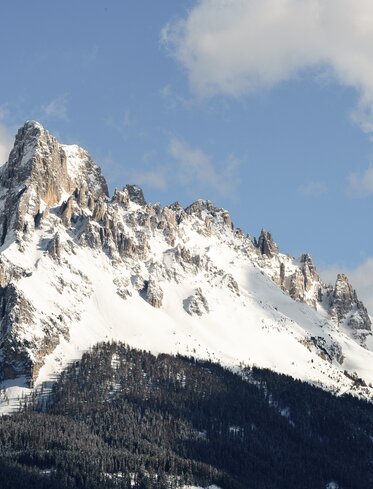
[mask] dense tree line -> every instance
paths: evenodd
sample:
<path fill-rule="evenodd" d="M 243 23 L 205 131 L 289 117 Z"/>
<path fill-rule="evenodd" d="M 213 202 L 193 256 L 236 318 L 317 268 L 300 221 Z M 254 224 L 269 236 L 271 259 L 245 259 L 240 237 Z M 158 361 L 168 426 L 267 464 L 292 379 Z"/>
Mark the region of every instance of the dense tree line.
<path fill-rule="evenodd" d="M 123 344 L 106 343 L 98 345 L 63 372 L 47 401 L 36 399 L 21 413 L 0 419 L 0 476 L 1 488 L 104 488 L 165 489 L 187 484 L 206 486 L 214 483 L 224 489 L 321 489 L 334 480 L 343 489 L 373 487 L 373 405 L 349 396 L 339 397 L 286 376 L 255 368 L 244 370 L 244 375 L 237 375 L 217 364 L 179 356 L 157 355 L 133 349 Z"/>

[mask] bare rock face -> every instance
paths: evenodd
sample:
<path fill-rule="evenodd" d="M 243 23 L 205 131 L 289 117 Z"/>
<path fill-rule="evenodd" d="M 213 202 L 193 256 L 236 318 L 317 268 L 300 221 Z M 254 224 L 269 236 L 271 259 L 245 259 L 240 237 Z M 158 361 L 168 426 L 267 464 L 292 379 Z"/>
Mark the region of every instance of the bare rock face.
<path fill-rule="evenodd" d="M 30 379 L 32 376 L 32 371 L 34 367 L 30 357 L 30 350 L 38 351 L 39 345 L 35 343 L 31 333 L 26 331 L 34 321 L 34 308 L 32 304 L 16 286 L 17 281 L 27 276 L 31 273 L 7 261 L 4 257 L 0 257 L 0 381 L 5 379 L 14 378 L 21 374 L 25 375 Z"/>
<path fill-rule="evenodd" d="M 304 283 L 304 277 L 301 270 L 298 269 L 291 275 L 290 280 L 289 294 L 294 300 L 298 301 L 303 302 L 304 298 L 304 290 L 305 292 Z"/>
<path fill-rule="evenodd" d="M 192 278 L 195 289 L 181 304 L 188 315 L 200 317 L 210 312 L 209 296 L 215 305 L 218 297 L 225 297 L 231 307 L 246 307 L 249 295 L 244 275 L 237 267 L 253 267 L 278 284 L 285 293 L 295 300 L 322 309 L 322 321 L 327 322 L 326 315 L 329 311 L 334 322 L 348 328 L 347 334 L 363 344 L 366 336 L 371 333 L 370 318 L 345 276 L 339 275 L 335 286 L 330 289 L 321 282 L 310 256 L 306 254 L 297 259 L 281 254 L 271 234 L 263 229 L 258 240 L 253 241 L 239 229 L 234 229 L 229 213 L 206 200 L 197 200 L 184 210 L 178 202 L 166 207 L 146 202 L 142 191 L 137 185 L 127 185 L 121 190 L 116 189 L 112 198 L 108 199 L 108 189 L 99 169 L 86 151 L 76 146 L 62 145 L 37 122 L 29 121 L 19 130 L 9 160 L 0 170 L 0 380 L 25 374 L 32 382 L 46 358 L 60 342 L 61 336 L 68 339 L 70 326 L 79 322 L 88 307 L 93 307 L 95 295 L 102 295 L 97 277 L 102 274 L 111 278 L 116 300 L 140 296 L 154 308 L 161 308 L 164 301 L 164 292 L 158 281 L 189 289 Z M 321 336 L 309 339 L 309 348 L 318 348 L 327 359 L 342 363 L 343 353 L 337 345 Z M 45 300 L 34 293 L 41 276 L 47 292 Z"/>
<path fill-rule="evenodd" d="M 300 259 L 301 267 L 303 273 L 304 279 L 305 290 L 307 291 L 311 289 L 312 286 L 314 281 L 319 281 L 319 277 L 316 271 L 316 268 L 313 263 L 312 259 L 309 254 L 303 254 Z"/>
<path fill-rule="evenodd" d="M 156 308 L 161 308 L 162 304 L 163 296 L 163 292 L 159 285 L 157 285 L 151 278 L 149 281 L 145 281 L 144 285 L 139 294 L 152 306 Z"/>
<path fill-rule="evenodd" d="M 240 296 L 239 287 L 237 282 L 231 274 L 224 274 L 221 281 L 222 285 L 228 288 L 234 295 L 239 296 Z"/>
<path fill-rule="evenodd" d="M 286 280 L 285 275 L 286 272 L 284 263 L 281 263 L 280 270 L 280 279 L 282 288 L 289 293 L 290 297 L 299 302 L 303 302 L 307 303 L 316 309 L 319 298 L 321 285 L 320 280 L 315 267 L 311 258 L 308 254 L 303 254 L 299 261 L 299 267 Z"/>
<path fill-rule="evenodd" d="M 311 258 L 308 254 L 304 254 L 298 259 L 294 259 L 288 255 L 284 255 L 278 252 L 277 247 L 274 243 L 272 237 L 269 233 L 262 232 L 260 242 L 254 242 L 260 251 L 262 259 L 261 261 L 270 273 L 272 280 L 286 293 L 293 299 L 298 302 L 303 302 L 317 309 L 318 305 L 322 300 L 323 291 L 325 287 L 321 281 Z"/>
<path fill-rule="evenodd" d="M 332 363 L 334 359 L 341 365 L 343 364 L 344 358 L 343 352 L 341 346 L 333 340 L 326 341 L 324 337 L 316 336 L 310 336 L 309 338 L 305 339 L 304 343 L 307 348 L 310 349 L 314 347 L 317 354 L 322 358 Z"/>
<path fill-rule="evenodd" d="M 14 285 L 10 284 L 5 287 L 0 287 L 0 308 L 1 312 L 0 321 L 0 326 L 2 345 L 2 352 L 3 358 L 0 379 L 14 378 L 23 373 L 31 374 L 32 364 L 27 353 L 27 347 L 32 347 L 32 339 L 26 342 L 22 340 L 20 334 L 27 324 L 33 321 L 34 307 L 27 301 L 22 293 L 16 289 Z"/>
<path fill-rule="evenodd" d="M 199 226 L 198 231 L 206 236 L 210 236 L 212 231 L 213 226 L 217 229 L 223 229 L 231 231 L 235 228 L 234 227 L 229 214 L 225 209 L 215 207 L 210 200 L 198 199 L 185 209 L 185 214 L 197 217 L 201 221 L 201 225 Z"/>
<path fill-rule="evenodd" d="M 65 226 L 68 227 L 70 226 L 73 215 L 73 197 L 69 197 L 68 200 L 61 205 L 61 214 L 62 220 Z"/>
<path fill-rule="evenodd" d="M 17 377 L 24 374 L 30 384 L 35 380 L 44 361 L 45 356 L 52 352 L 59 342 L 61 334 L 67 339 L 69 335 L 66 326 L 61 318 L 49 317 L 42 321 L 41 328 L 35 331 L 29 327 L 35 323 L 35 309 L 32 304 L 16 286 L 11 283 L 5 287 L 0 287 L 0 331 L 2 359 L 0 373 L 0 381 L 6 379 Z"/>
<path fill-rule="evenodd" d="M 125 188 L 121 191 L 119 189 L 115 188 L 113 197 L 112 198 L 112 203 L 117 203 L 124 206 L 124 208 L 128 208 L 128 205 L 130 200 L 129 195 Z"/>
<path fill-rule="evenodd" d="M 129 200 L 141 206 L 145 206 L 146 204 L 142 189 L 136 185 L 131 185 L 127 184 L 125 188 L 125 190 L 128 194 Z"/>
<path fill-rule="evenodd" d="M 166 207 L 169 209 L 174 212 L 176 224 L 178 225 L 185 219 L 186 215 L 186 213 L 183 208 L 178 201 Z"/>
<path fill-rule="evenodd" d="M 331 300 L 331 307 L 339 321 L 342 321 L 343 319 L 350 310 L 352 305 L 357 302 L 357 298 L 356 293 L 350 284 L 346 275 L 342 274 L 338 274 L 335 286 Z"/>
<path fill-rule="evenodd" d="M 215 208 L 211 201 L 200 199 L 198 199 L 185 209 L 186 214 L 191 215 L 195 215 L 201 219 L 203 219 L 203 212 L 212 213 L 214 213 L 216 209 Z"/>
<path fill-rule="evenodd" d="M 17 133 L 15 144 L 8 161 L 1 169 L 0 184 L 9 190 L 4 194 L 0 204 L 3 209 L 0 219 L 0 226 L 2 230 L 1 246 L 7 238 L 22 239 L 35 228 L 35 219 L 40 220 L 40 215 L 43 210 L 43 205 L 54 205 L 58 203 L 65 188 L 71 192 L 70 182 L 67 175 L 66 157 L 57 141 L 52 137 L 37 123 L 31 122 L 26 123 Z"/>
<path fill-rule="evenodd" d="M 29 275 L 30 271 L 25 271 L 23 268 L 18 266 L 11 263 L 4 257 L 0 255 L 0 288 L 4 288 L 8 285 L 16 282 L 23 277 Z"/>
<path fill-rule="evenodd" d="M 51 206 L 55 204 L 60 200 L 63 190 L 72 191 L 71 182 L 68 176 L 66 160 L 66 156 L 57 140 L 52 136 L 39 124 L 33 121 L 28 121 L 18 132 L 16 137 L 15 144 L 8 160 L 2 171 L 0 179 L 2 185 L 8 188 L 18 187 L 31 181 L 34 183 L 34 188 L 40 198 L 44 200 L 46 204 Z"/>
<path fill-rule="evenodd" d="M 267 257 L 272 258 L 273 256 L 278 254 L 278 249 L 277 245 L 274 241 L 270 232 L 268 232 L 262 229 L 259 237 L 257 241 L 256 242 L 256 239 L 254 243 L 259 250 L 262 255 L 266 255 Z"/>
<path fill-rule="evenodd" d="M 198 287 L 193 293 L 193 294 L 183 301 L 183 306 L 185 310 L 189 315 L 194 316 L 194 315 L 201 316 L 209 312 L 209 306 L 207 300 L 203 294 L 202 289 Z"/>
<path fill-rule="evenodd" d="M 349 282 L 347 276 L 343 274 L 338 274 L 335 286 L 330 298 L 330 314 L 340 323 L 345 323 L 353 332 L 356 337 L 362 340 L 369 334 L 371 333 L 371 321 L 366 309 L 361 301 L 359 301 L 356 292 Z"/>
<path fill-rule="evenodd" d="M 193 254 L 189 249 L 183 246 L 178 245 L 173 251 L 174 251 L 175 260 L 183 267 L 183 269 L 188 271 L 192 273 L 195 273 L 202 268 L 201 267 L 204 261 L 200 255 Z"/>
<path fill-rule="evenodd" d="M 14 242 L 18 244 L 18 248 L 22 253 L 28 242 L 32 240 L 34 231 L 42 229 L 45 221 L 50 230 L 59 220 L 68 228 L 76 224 L 75 220 L 90 212 L 88 205 L 107 198 L 108 189 L 100 170 L 87 153 L 77 146 L 63 146 L 38 123 L 34 121 L 28 121 L 17 133 L 14 146 L 6 164 L 0 168 L 0 246 L 5 249 Z M 61 333 L 65 337 L 69 334 L 65 324 L 51 315 L 36 321 L 34 306 L 17 286 L 17 281 L 33 272 L 9 262 L 1 255 L 0 311 L 0 354 L 2 358 L 0 370 L 2 378 L 9 378 L 24 374 L 31 380 L 36 376 L 44 361 L 45 356 L 55 348 L 59 341 Z M 44 239 L 45 245 L 40 245 L 56 262 L 60 262 L 62 250 L 60 235 L 57 231 L 52 239 Z"/>
<path fill-rule="evenodd" d="M 18 132 L 7 163 L 0 169 L 0 186 L 8 190 L 0 196 L 0 247 L 8 240 L 16 239 L 20 242 L 28 237 L 32 231 L 40 225 L 46 209 L 59 205 L 65 195 L 69 195 L 75 192 L 80 202 L 85 203 L 89 196 L 96 198 L 100 195 L 106 196 L 108 192 L 106 183 L 99 168 L 95 165 L 87 153 L 77 147 L 70 147 L 62 145 L 38 123 L 34 121 L 28 121 Z M 68 221 L 71 204 L 69 202 L 66 217 Z"/>
<path fill-rule="evenodd" d="M 50 242 L 47 249 L 48 252 L 51 257 L 56 260 L 60 260 L 62 247 L 60 235 L 59 233 L 56 233 L 54 237 Z"/>

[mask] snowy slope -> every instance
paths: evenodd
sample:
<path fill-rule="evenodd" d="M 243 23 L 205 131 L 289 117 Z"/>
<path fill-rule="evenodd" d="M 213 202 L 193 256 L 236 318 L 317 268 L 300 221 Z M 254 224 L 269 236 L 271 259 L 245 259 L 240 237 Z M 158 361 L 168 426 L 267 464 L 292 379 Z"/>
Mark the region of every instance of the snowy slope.
<path fill-rule="evenodd" d="M 176 204 L 167 208 L 145 203 L 141 190 L 130 185 L 109 199 L 103 177 L 87 153 L 76 146 L 62 146 L 37 123 L 29 122 L 21 129 L 7 165 L 2 168 L 2 213 L 14 212 L 13 222 L 3 221 L 3 242 L 0 256 L 2 361 L 4 390 L 0 395 L 0 412 L 8 412 L 18 405 L 18 397 L 50 381 L 71 361 L 79 358 L 87 348 L 102 340 L 123 340 L 133 346 L 157 352 L 179 353 L 213 359 L 235 368 L 243 363 L 272 369 L 320 385 L 337 393 L 350 391 L 367 398 L 372 397 L 373 359 L 370 322 L 365 309 L 343 277 L 339 278 L 340 287 L 334 288 L 321 283 L 307 254 L 297 260 L 280 253 L 269 234 L 264 232 L 258 242 L 233 227 L 227 212 L 205 201 L 197 201 L 185 210 Z M 38 165 L 46 172 L 40 181 Z M 52 162 L 53 172 L 47 174 Z"/>

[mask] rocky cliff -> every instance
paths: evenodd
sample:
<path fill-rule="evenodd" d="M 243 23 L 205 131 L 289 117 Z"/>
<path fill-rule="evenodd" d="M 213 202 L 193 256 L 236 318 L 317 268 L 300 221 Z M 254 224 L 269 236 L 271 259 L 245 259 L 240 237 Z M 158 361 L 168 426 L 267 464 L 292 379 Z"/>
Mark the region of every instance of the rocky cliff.
<path fill-rule="evenodd" d="M 347 371 L 351 368 L 354 376 L 365 376 L 359 389 L 368 392 L 373 372 L 363 367 L 368 359 L 373 366 L 373 354 L 370 349 L 371 325 L 369 315 L 345 276 L 339 275 L 334 286 L 325 285 L 320 279 L 310 256 L 305 254 L 298 259 L 282 254 L 270 233 L 263 230 L 258 239 L 253 239 L 234 226 L 227 210 L 217 208 L 209 201 L 199 200 L 184 209 L 177 203 L 164 207 L 146 202 L 142 190 L 135 185 L 127 185 L 109 197 L 107 185 L 101 172 L 86 151 L 76 146 L 62 145 L 37 122 L 29 121 L 18 132 L 8 162 L 0 169 L 0 320 L 1 380 L 25 377 L 29 384 L 41 382 L 94 342 L 112 337 L 155 351 L 177 351 L 211 357 L 231 365 L 250 362 L 325 384 L 334 389 L 357 388 Z"/>

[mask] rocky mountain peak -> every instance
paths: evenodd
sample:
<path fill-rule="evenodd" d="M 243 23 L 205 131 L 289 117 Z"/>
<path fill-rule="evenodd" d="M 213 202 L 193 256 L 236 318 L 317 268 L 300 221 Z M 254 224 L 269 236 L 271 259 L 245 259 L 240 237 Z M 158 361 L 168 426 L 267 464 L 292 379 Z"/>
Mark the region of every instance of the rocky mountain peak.
<path fill-rule="evenodd" d="M 356 293 L 349 282 L 348 277 L 344 274 L 338 274 L 337 277 L 333 294 L 333 299 L 340 300 L 344 302 L 351 301 L 356 301 Z"/>
<path fill-rule="evenodd" d="M 56 139 L 45 130 L 42 125 L 35 121 L 27 121 L 18 131 L 16 136 L 14 145 L 7 162 L 1 169 L 1 182 L 3 186 L 10 188 L 22 184 L 26 184 L 31 175 L 36 172 L 44 170 L 48 173 L 49 167 L 53 165 L 59 145 Z M 47 163 L 44 168 L 40 168 L 42 159 Z M 53 154 L 54 158 L 50 158 Z"/>
<path fill-rule="evenodd" d="M 333 292 L 332 293 L 330 303 L 330 309 L 332 317 L 335 317 L 337 321 L 351 328 L 356 338 L 364 341 L 365 336 L 371 332 L 371 321 L 367 311 L 362 302 L 358 300 L 356 292 L 349 282 L 348 277 L 344 274 L 338 274 Z"/>
<path fill-rule="evenodd" d="M 310 255 L 306 253 L 301 255 L 300 260 L 300 268 L 303 274 L 304 278 L 304 282 L 305 290 L 308 291 L 310 290 L 314 282 L 320 282 L 320 279 L 317 273 L 316 268 Z"/>
<path fill-rule="evenodd" d="M 142 189 L 139 186 L 131 184 L 127 184 L 125 187 L 124 191 L 128 192 L 129 200 L 141 206 L 145 206 L 147 204 L 146 203 Z"/>
<path fill-rule="evenodd" d="M 7 162 L 0 170 L 0 185 L 3 189 L 0 195 L 0 246 L 4 244 L 6 240 L 14 239 L 19 242 L 27 238 L 28 234 L 38 226 L 48 209 L 59 206 L 73 195 L 78 199 L 80 204 L 86 205 L 90 199 L 106 198 L 108 191 L 107 184 L 99 169 L 87 152 L 75 145 L 71 146 L 63 145 L 39 123 L 35 121 L 27 121 L 18 131 L 15 139 L 15 143 Z"/>
<path fill-rule="evenodd" d="M 48 131 L 42 126 L 42 124 L 35 120 L 27 120 L 18 130 L 16 137 L 16 142 L 20 141 L 24 142 L 31 141 L 37 142 L 40 137 Z"/>
<path fill-rule="evenodd" d="M 63 145 L 38 122 L 32 120 L 26 122 L 17 132 L 14 145 L 7 162 L 1 169 L 1 184 L 7 188 L 11 188 L 23 184 L 28 187 L 32 186 L 48 206 L 52 206 L 59 202 L 64 192 L 69 194 L 84 185 L 94 193 L 98 193 L 108 196 L 107 184 L 99 168 L 93 161 L 86 151 L 75 145 Z"/>
<path fill-rule="evenodd" d="M 260 251 L 262 255 L 266 255 L 270 258 L 275 255 L 278 254 L 278 249 L 277 245 L 274 241 L 271 233 L 262 229 L 259 237 L 257 241 L 255 239 L 255 244 Z"/>
<path fill-rule="evenodd" d="M 53 368 L 73 345 L 72 351 L 81 351 L 95 340 L 118 337 L 127 341 L 135 339 L 140 347 L 161 349 L 160 345 L 167 344 L 169 350 L 187 353 L 195 349 L 203 355 L 207 352 L 234 363 L 260 360 L 260 345 L 268 345 L 277 363 L 287 365 L 284 371 L 296 374 L 309 371 L 310 360 L 319 366 L 311 378 L 319 381 L 322 369 L 340 378 L 344 386 L 352 381 L 343 377 L 342 358 L 358 347 L 363 359 L 373 354 L 366 338 L 370 333 L 370 318 L 344 275 L 338 276 L 335 288 L 323 285 L 309 254 L 304 254 L 299 259 L 280 253 L 271 233 L 263 229 L 258 239 L 253 241 L 233 226 L 229 213 L 207 200 L 198 200 L 184 209 L 178 202 L 166 207 L 146 202 L 140 186 L 128 184 L 109 199 L 107 186 L 99 168 L 85 150 L 75 145 L 63 145 L 37 122 L 29 121 L 18 131 L 14 147 L 7 162 L 0 170 L 0 380 L 23 375 L 35 382 L 46 361 Z M 278 333 L 284 336 L 283 344 L 291 346 L 294 355 L 304 363 L 299 367 L 290 362 L 291 356 L 272 346 L 279 341 Z"/>
<path fill-rule="evenodd" d="M 230 215 L 228 211 L 222 208 L 215 207 L 211 201 L 203 199 L 198 199 L 192 203 L 192 204 L 185 208 L 185 213 L 191 216 L 195 216 L 201 220 L 205 222 L 207 234 L 209 234 L 211 230 L 210 228 L 212 220 L 216 223 L 220 223 L 224 228 L 229 230 L 233 230 L 234 228 Z"/>
<path fill-rule="evenodd" d="M 27 143 L 28 141 L 37 143 L 38 139 L 45 133 L 48 131 L 42 126 L 42 124 L 35 120 L 27 120 L 24 124 L 18 131 L 16 137 L 16 143 L 20 141 L 21 142 Z"/>

